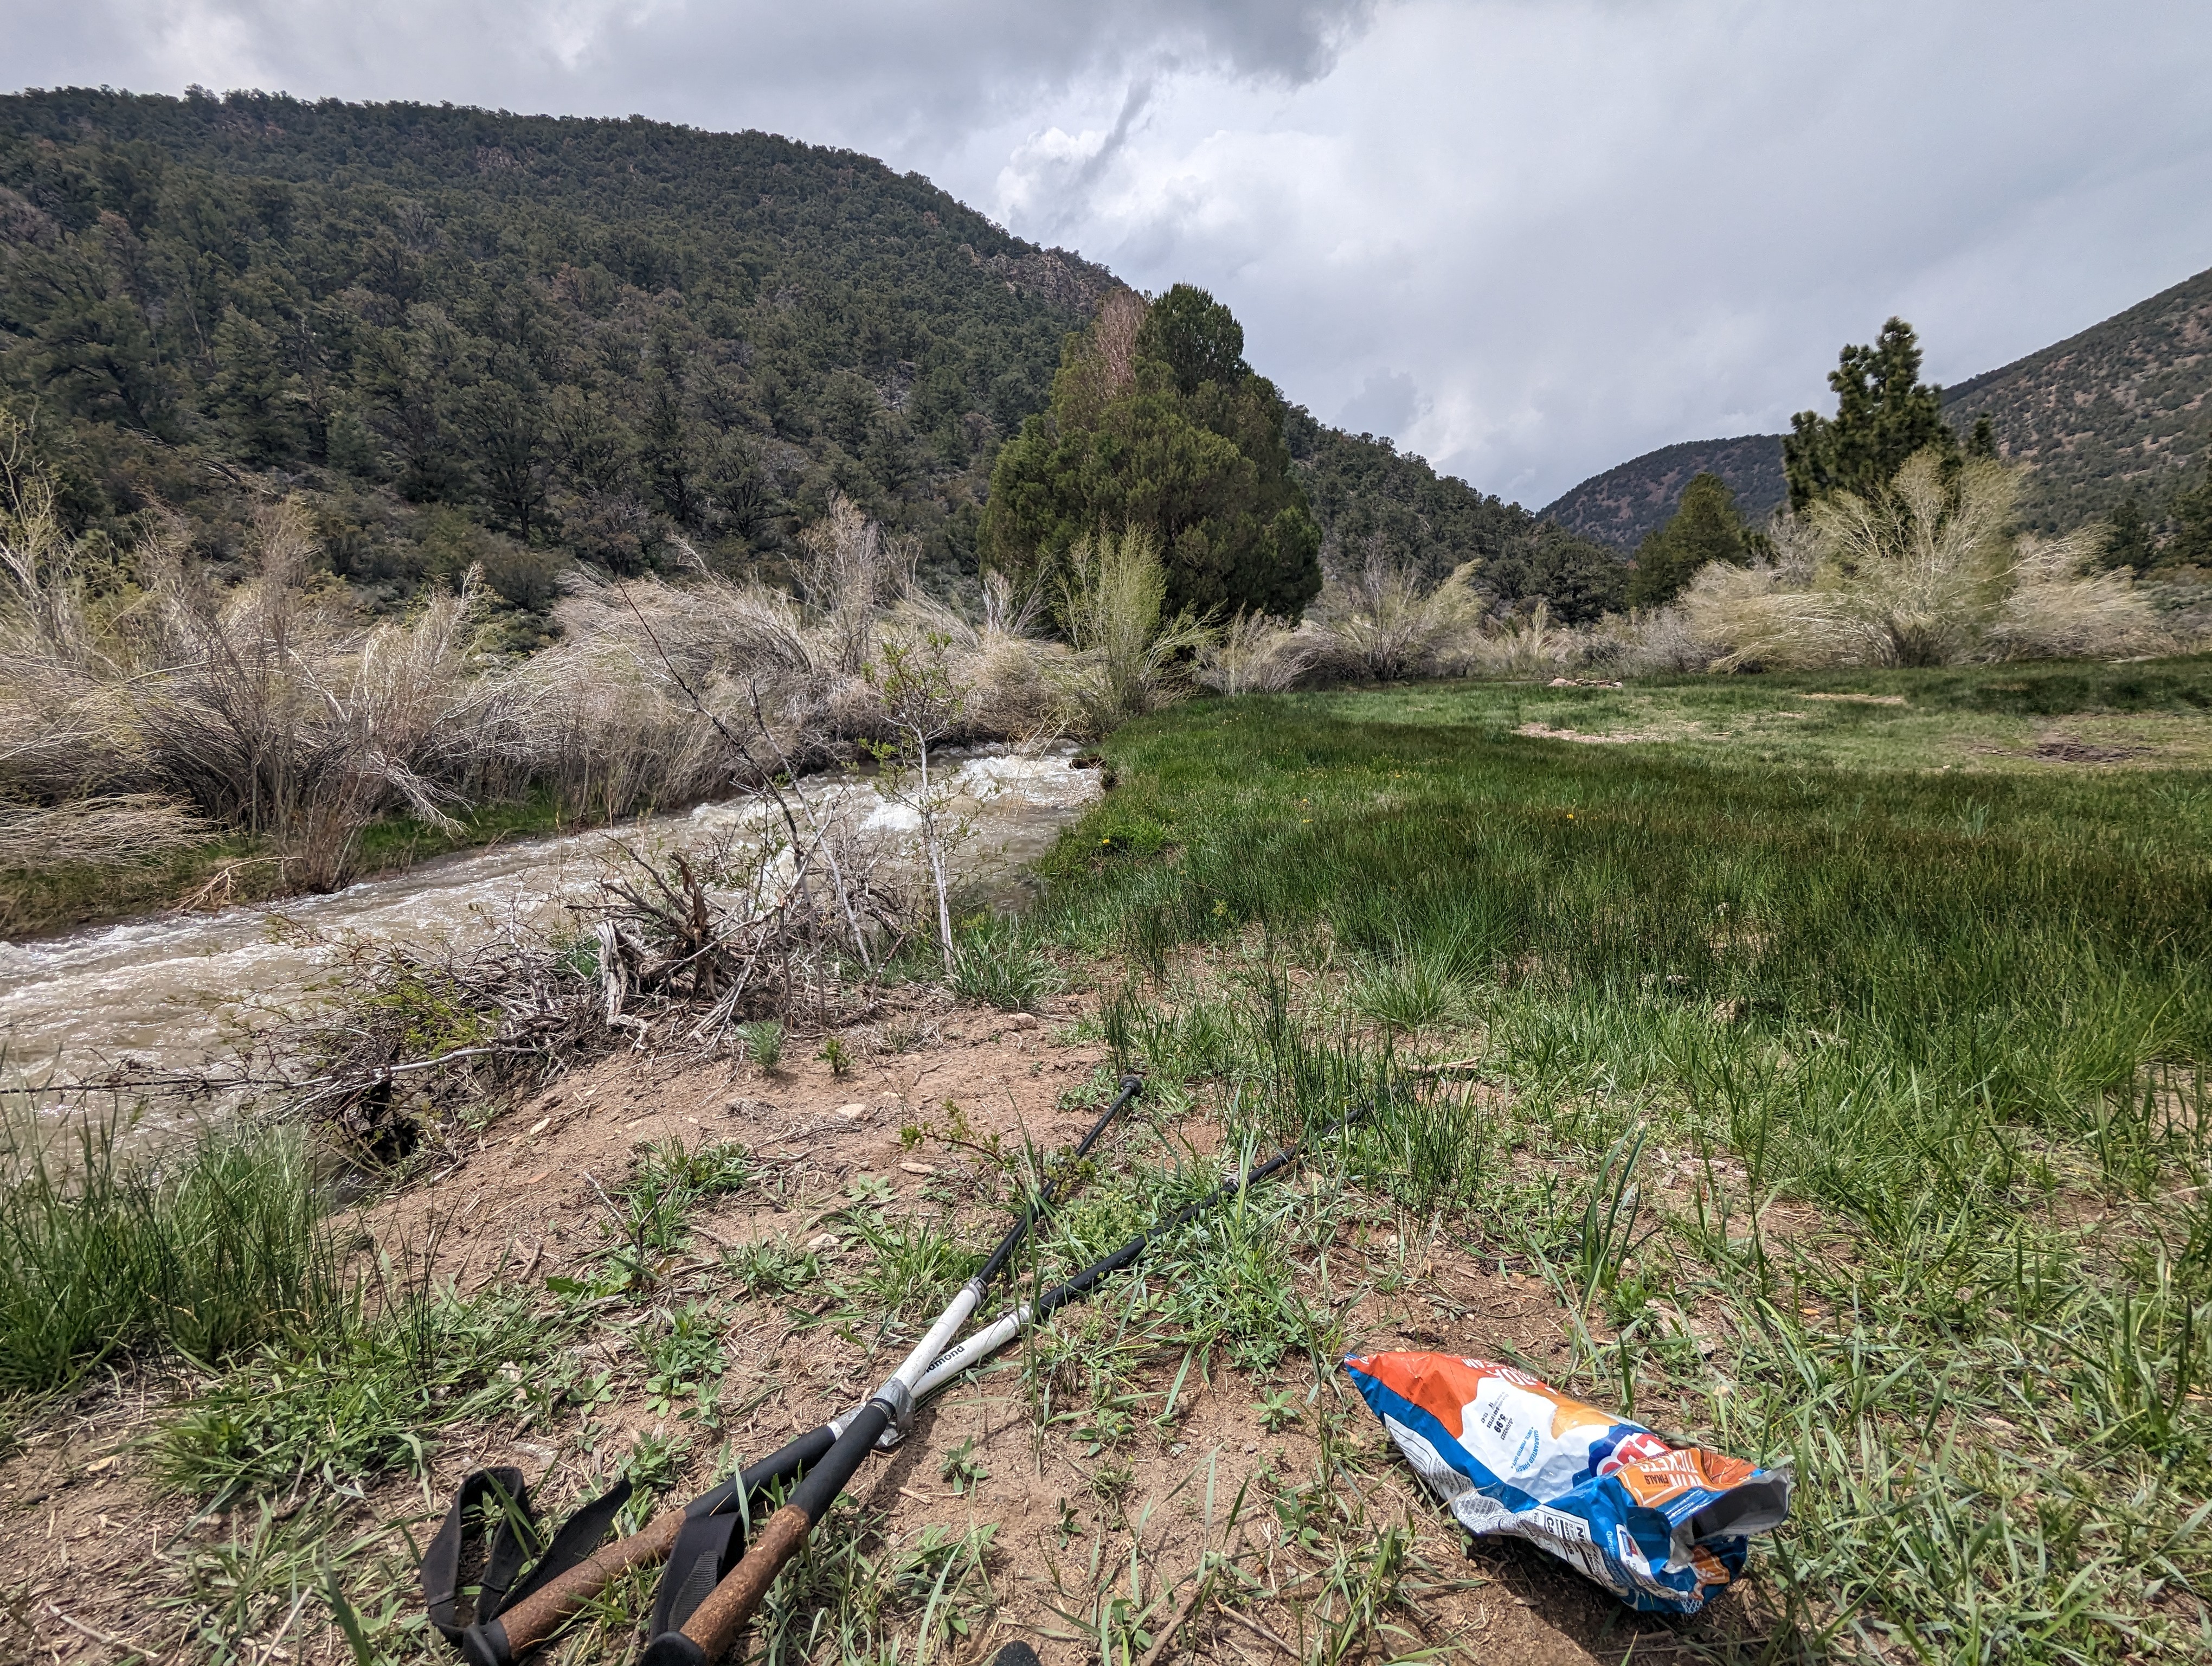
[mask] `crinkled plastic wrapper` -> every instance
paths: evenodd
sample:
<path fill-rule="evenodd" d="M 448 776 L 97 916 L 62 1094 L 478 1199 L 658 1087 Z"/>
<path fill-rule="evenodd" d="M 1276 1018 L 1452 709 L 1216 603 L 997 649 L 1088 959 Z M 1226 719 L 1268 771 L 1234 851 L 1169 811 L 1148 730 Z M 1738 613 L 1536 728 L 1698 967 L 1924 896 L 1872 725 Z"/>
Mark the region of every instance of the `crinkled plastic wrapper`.
<path fill-rule="evenodd" d="M 1346 1359 L 1346 1368 L 1398 1446 L 1460 1522 L 1475 1535 L 1516 1535 L 1558 1556 L 1639 1610 L 1692 1614 L 1742 1572 L 1751 1535 L 1771 1530 L 1788 1519 L 1790 1478 L 1704 1449 L 1672 1447 L 1650 1431 L 1568 1398 L 1527 1372 L 1493 1361 L 1429 1353 L 1387 1353 Z"/>

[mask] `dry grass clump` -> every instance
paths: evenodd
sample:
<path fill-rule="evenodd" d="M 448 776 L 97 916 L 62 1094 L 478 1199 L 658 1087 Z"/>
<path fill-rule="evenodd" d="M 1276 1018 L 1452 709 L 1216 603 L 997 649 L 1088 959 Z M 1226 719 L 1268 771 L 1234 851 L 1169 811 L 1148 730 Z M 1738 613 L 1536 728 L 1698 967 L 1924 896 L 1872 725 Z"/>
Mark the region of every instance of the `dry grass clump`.
<path fill-rule="evenodd" d="M 93 594 L 90 554 L 62 531 L 49 482 L 23 460 L 21 429 L 0 427 L 0 802 L 14 800 L 4 842 L 20 854 L 94 848 L 124 860 L 229 829 L 271 840 L 292 884 L 327 890 L 350 877 L 362 831 L 378 817 L 403 812 L 450 830 L 468 806 L 547 792 L 568 816 L 599 819 L 681 804 L 830 763 L 894 728 L 871 672 L 899 642 L 942 639 L 948 672 L 966 694 L 955 739 L 1029 734 L 1050 725 L 1065 696 L 1047 671 L 1065 652 L 1032 635 L 1036 605 L 991 584 L 979 620 L 917 590 L 912 542 L 890 538 L 842 496 L 805 537 L 800 597 L 697 569 L 684 582 L 605 583 L 574 575 L 555 611 L 561 640 L 520 665 L 485 654 L 476 575 L 398 621 L 363 626 L 341 586 L 320 575 L 309 514 L 292 498 L 263 506 L 243 553 L 246 580 L 224 589 L 192 559 L 180 526 L 161 519 Z M 111 801 L 101 812 L 67 808 L 90 795 Z"/>
<path fill-rule="evenodd" d="M 1307 616 L 1304 632 L 1316 664 L 1339 675 L 1382 682 L 1440 673 L 1464 660 L 1479 636 L 1484 606 L 1472 587 L 1473 567 L 1464 565 L 1437 586 L 1425 586 L 1412 569 L 1392 560 L 1379 537 L 1370 541 L 1358 563 L 1329 562 L 1323 588 Z"/>
<path fill-rule="evenodd" d="M 1937 666 L 1967 660 L 2126 651 L 2148 645 L 2159 637 L 2154 612 L 2122 575 L 2079 575 L 2095 544 L 2094 529 L 2051 543 L 2021 538 L 2013 527 L 2020 472 L 1981 459 L 1951 468 L 1932 451 L 1911 459 L 1886 489 L 1867 499 L 1844 493 L 1816 504 L 1805 517 L 1778 522 L 1772 562 L 1743 569 L 1717 563 L 1698 574 L 1682 600 L 1683 623 L 1691 638 L 1717 646 L 1711 667 Z"/>
<path fill-rule="evenodd" d="M 1151 533 L 1133 526 L 1121 532 L 1080 539 L 1068 552 L 1060 573 L 1060 619 L 1071 646 L 1068 656 L 1047 666 L 1046 678 L 1060 697 L 1065 727 L 1088 736 L 1097 737 L 1177 696 L 1184 687 L 1184 661 L 1214 641 L 1212 628 L 1188 613 L 1164 617 L 1168 578 Z"/>
<path fill-rule="evenodd" d="M 107 866 L 129 863 L 204 842 L 218 830 L 185 804 L 154 793 L 104 795 L 46 807 L 0 800 L 0 869 L 33 867 L 61 863 Z"/>
<path fill-rule="evenodd" d="M 1196 678 L 1203 686 L 1224 695 L 1283 691 L 1295 686 L 1319 658 L 1319 648 L 1291 622 L 1240 609 L 1223 627 L 1218 638 L 1198 649 Z"/>

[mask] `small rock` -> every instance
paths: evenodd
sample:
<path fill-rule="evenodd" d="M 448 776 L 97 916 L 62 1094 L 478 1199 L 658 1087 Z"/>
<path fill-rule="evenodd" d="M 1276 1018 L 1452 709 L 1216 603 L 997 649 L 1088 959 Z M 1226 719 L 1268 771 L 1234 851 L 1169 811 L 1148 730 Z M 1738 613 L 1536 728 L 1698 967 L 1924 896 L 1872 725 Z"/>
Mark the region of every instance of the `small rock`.
<path fill-rule="evenodd" d="M 1038 1020 L 1034 1015 L 1025 1012 L 1016 1012 L 1008 1020 L 1011 1028 L 1017 1031 L 1035 1031 L 1038 1026 Z"/>
<path fill-rule="evenodd" d="M 903 1172 L 912 1175 L 925 1177 L 933 1176 L 938 1171 L 933 1165 L 912 1161 L 903 1161 L 898 1165 Z"/>
<path fill-rule="evenodd" d="M 846 1118 L 857 1118 L 866 1114 L 869 1106 L 861 1103 L 851 1103 L 838 1107 L 835 1114 Z"/>
<path fill-rule="evenodd" d="M 1258 1449 L 1256 1442 L 1248 1442 L 1244 1447 L 1244 1452 L 1248 1455 L 1256 1453 Z"/>
<path fill-rule="evenodd" d="M 810 1252 L 821 1252 L 836 1248 L 840 1239 L 833 1232 L 824 1231 L 808 1240 L 805 1247 Z"/>

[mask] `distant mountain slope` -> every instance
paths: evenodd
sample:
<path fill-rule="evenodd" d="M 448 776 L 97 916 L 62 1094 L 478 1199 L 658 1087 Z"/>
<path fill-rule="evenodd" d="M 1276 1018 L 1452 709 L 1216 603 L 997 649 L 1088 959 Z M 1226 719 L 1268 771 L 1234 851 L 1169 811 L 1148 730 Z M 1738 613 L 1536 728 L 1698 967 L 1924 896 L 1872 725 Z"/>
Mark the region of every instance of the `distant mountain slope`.
<path fill-rule="evenodd" d="M 2212 435 L 2212 272 L 2209 270 L 2058 344 L 1946 390 L 1946 412 L 1961 429 L 1984 411 L 1992 416 L 2003 454 L 2032 465 L 2024 509 L 2030 522 L 2046 531 L 2061 531 L 2110 512 L 2130 485 L 2152 496 L 2202 469 Z"/>
<path fill-rule="evenodd" d="M 1582 482 L 1540 512 L 1571 532 L 1630 550 L 1671 515 L 1685 485 L 1699 472 L 1715 472 L 1736 492 L 1738 511 L 1756 525 L 1786 498 L 1780 435 L 1758 435 L 1728 439 L 1681 442 L 1656 450 Z"/>
<path fill-rule="evenodd" d="M 1116 280 L 1099 266 L 1015 239 L 925 180 L 863 155 L 757 133 L 718 134 L 648 121 L 556 119 L 406 104 L 355 105 L 255 94 L 173 98 L 73 89 L 0 97 L 0 393 L 37 419 L 79 524 L 118 523 L 157 500 L 186 514 L 203 552 L 220 558 L 255 489 L 308 491 L 340 575 L 397 604 L 421 581 L 484 558 L 504 590 L 544 594 L 548 560 L 576 554 L 618 569 L 662 558 L 679 538 L 724 563 L 775 558 L 835 489 L 920 540 L 933 563 L 969 565 L 975 509 L 997 442 L 1043 402 L 1063 342 Z"/>
<path fill-rule="evenodd" d="M 838 490 L 918 543 L 926 568 L 973 574 L 975 529 L 997 448 L 1044 401 L 1065 342 L 1119 281 L 1097 264 L 1013 237 L 925 180 L 864 155 L 763 134 L 404 104 L 361 105 L 252 93 L 174 98 L 73 88 L 0 96 L 0 399 L 34 425 L 43 459 L 60 475 L 71 530 L 100 528 L 126 544 L 149 508 L 177 511 L 202 556 L 222 562 L 261 496 L 299 491 L 311 502 L 332 568 L 370 605 L 390 608 L 477 563 L 521 615 L 541 614 L 568 558 L 621 572 L 680 562 L 685 546 L 726 569 L 783 572 L 793 537 Z M 1324 427 L 1290 412 L 1300 470 L 1323 529 L 1349 546 L 1375 532 L 1436 574 L 1479 557 L 1507 600 L 1555 590 L 1555 614 L 1606 593 L 1618 563 L 1381 441 Z"/>
<path fill-rule="evenodd" d="M 1945 390 L 1945 413 L 1963 433 L 1984 412 L 1992 417 L 2002 454 L 2032 465 L 2022 508 L 2029 524 L 2046 532 L 2061 532 L 2108 514 L 2131 486 L 2150 499 L 2201 470 L 2212 447 L 2212 271 L 2205 271 L 2057 344 Z M 1568 530 L 1629 550 L 1671 514 L 1684 484 L 1701 469 L 1717 472 L 1737 491 L 1741 508 L 1755 520 L 1785 498 L 1779 434 L 1678 443 L 1645 454 L 1580 483 L 1541 512 Z"/>

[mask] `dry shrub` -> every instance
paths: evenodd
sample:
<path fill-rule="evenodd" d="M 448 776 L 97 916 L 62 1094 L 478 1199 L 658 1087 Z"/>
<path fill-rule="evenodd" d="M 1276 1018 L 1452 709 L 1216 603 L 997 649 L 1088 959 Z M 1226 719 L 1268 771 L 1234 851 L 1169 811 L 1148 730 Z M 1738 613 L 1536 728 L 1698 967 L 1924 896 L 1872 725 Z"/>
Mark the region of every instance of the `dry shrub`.
<path fill-rule="evenodd" d="M 1358 563 L 1328 562 L 1322 591 L 1309 611 L 1304 629 L 1316 662 L 1336 674 L 1384 682 L 1436 673 L 1449 666 L 1477 633 L 1484 607 L 1472 587 L 1473 565 L 1462 566 L 1437 586 L 1425 586 L 1413 570 L 1392 560 L 1379 536 L 1370 540 Z"/>
<path fill-rule="evenodd" d="M 918 544 L 910 538 L 886 539 L 880 528 L 842 493 L 832 492 L 825 517 L 800 533 L 801 581 L 809 620 L 823 639 L 830 663 L 847 676 L 860 676 L 871 656 L 872 630 L 879 608 L 895 596 L 911 589 Z"/>
<path fill-rule="evenodd" d="M 49 807 L 0 801 L 0 869 L 36 867 L 52 864 L 121 865 L 200 843 L 216 836 L 218 830 L 195 813 L 189 805 L 154 793 L 130 793 L 89 798 Z"/>
<path fill-rule="evenodd" d="M 1290 622 L 1240 609 L 1222 629 L 1219 638 L 1199 649 L 1197 681 L 1224 695 L 1284 691 L 1294 686 L 1319 657 L 1319 649 Z"/>
<path fill-rule="evenodd" d="M 1060 575 L 1060 616 L 1072 650 L 1066 658 L 1050 663 L 1045 675 L 1060 695 L 1066 726 L 1086 736 L 1097 737 L 1176 696 L 1183 686 L 1182 661 L 1212 641 L 1212 629 L 1187 612 L 1164 619 L 1168 579 L 1151 532 L 1132 526 L 1119 534 L 1081 538 L 1067 552 Z"/>
<path fill-rule="evenodd" d="M 1032 737 L 1053 727 L 1060 699 L 1051 672 L 1068 657 L 1065 645 L 1044 641 L 1036 634 L 1042 611 L 1042 597 L 1035 588 L 1024 589 L 1005 573 L 992 571 L 982 577 L 981 615 L 972 617 L 943 599 L 910 587 L 878 625 L 883 637 L 912 647 L 926 639 L 941 639 L 951 656 L 954 675 L 966 692 L 963 732 L 969 736 Z"/>
<path fill-rule="evenodd" d="M 2121 575 L 2078 575 L 2078 569 L 2094 547 L 2095 529 L 2048 544 L 2019 538 L 2013 525 L 2021 473 L 1990 460 L 1973 459 L 1953 468 L 1932 451 L 1911 459 L 1887 488 L 1867 499 L 1844 493 L 1816 504 L 1806 517 L 1777 521 L 1775 560 L 1744 569 L 1716 563 L 1696 576 L 1682 601 L 1687 635 L 1717 647 L 1712 669 L 1946 665 L 1970 659 L 2118 652 L 2156 637 L 2154 613 Z"/>
<path fill-rule="evenodd" d="M 1511 677 L 1547 676 L 1606 654 L 1600 639 L 1589 632 L 1559 626 L 1551 620 L 1547 603 L 1540 599 L 1528 613 L 1504 621 L 1493 629 L 1468 635 L 1463 641 L 1460 667 Z"/>
<path fill-rule="evenodd" d="M 2125 571 L 2083 572 L 2084 563 L 2099 550 L 2104 530 L 2100 525 L 2056 540 L 2027 536 L 2020 541 L 2012 589 L 1989 629 L 1984 647 L 1994 658 L 2007 659 L 2081 657 L 2149 651 L 2166 645 L 2170 633 L 2150 599 Z"/>

